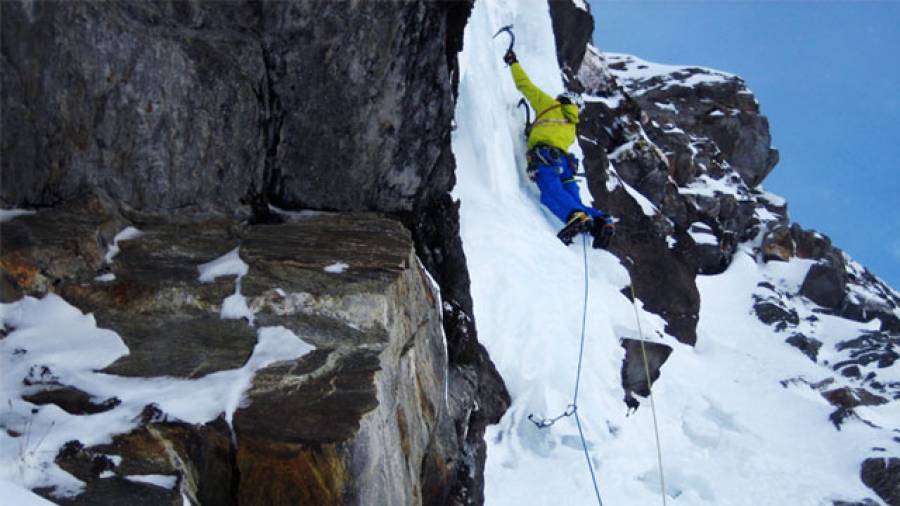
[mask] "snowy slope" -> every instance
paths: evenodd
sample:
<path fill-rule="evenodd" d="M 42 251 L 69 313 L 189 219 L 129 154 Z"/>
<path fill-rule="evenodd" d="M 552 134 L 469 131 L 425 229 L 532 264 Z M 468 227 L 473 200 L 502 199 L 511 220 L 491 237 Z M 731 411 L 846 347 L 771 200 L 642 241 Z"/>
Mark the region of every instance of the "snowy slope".
<path fill-rule="evenodd" d="M 584 285 L 582 244 L 566 248 L 553 236 L 560 225 L 539 203 L 536 190 L 524 175 L 523 113 L 515 108 L 519 96 L 501 59 L 508 37 L 490 38 L 501 25 L 514 24 L 517 37 L 516 52 L 534 82 L 550 93 L 562 91 L 549 14 L 544 1 L 484 0 L 477 2 L 466 30 L 453 146 L 458 165 L 456 195 L 461 201 L 461 230 L 472 281 L 472 293 L 479 334 L 509 388 L 513 403 L 503 420 L 487 433 L 486 496 L 488 505 L 597 504 L 574 421 L 566 418 L 549 430 L 540 430 L 527 420 L 528 415 L 556 416 L 571 402 L 576 373 Z M 809 261 L 757 264 L 750 244 L 744 244 L 726 273 L 697 279 L 702 298 L 697 347 L 684 346 L 663 332 L 664 322 L 655 314 L 639 311 L 644 337 L 675 348 L 655 387 L 668 503 L 688 505 L 820 505 L 875 496 L 859 481 L 859 464 L 868 454 L 875 430 L 860 421 L 849 421 L 838 432 L 827 418 L 833 408 L 809 384 L 834 375 L 786 344 L 752 313 L 753 292 L 761 281 L 796 288 L 809 268 Z M 634 309 L 620 291 L 629 284 L 628 273 L 611 253 L 587 249 L 589 295 L 584 368 L 578 405 L 605 504 L 661 504 L 651 412 L 647 403 L 627 417 L 619 375 L 624 352 L 618 339 L 638 337 Z M 818 335 L 861 332 L 872 325 L 823 316 Z M 900 417 L 896 402 L 882 407 L 858 409 L 862 417 L 882 426 Z"/>

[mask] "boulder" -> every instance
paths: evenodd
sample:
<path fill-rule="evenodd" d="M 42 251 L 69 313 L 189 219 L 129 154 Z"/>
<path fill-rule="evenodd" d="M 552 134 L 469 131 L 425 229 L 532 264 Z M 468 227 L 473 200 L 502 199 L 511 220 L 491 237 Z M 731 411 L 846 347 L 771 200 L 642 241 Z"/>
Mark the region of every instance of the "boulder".
<path fill-rule="evenodd" d="M 660 375 L 660 369 L 673 350 L 670 346 L 660 343 L 623 338 L 620 344 L 626 350 L 621 370 L 622 385 L 626 393 L 626 403 L 636 403 L 631 394 L 636 394 L 646 398 L 650 394 L 650 386 L 647 382 L 648 374 L 652 384 Z M 646 352 L 646 365 L 648 369 L 645 369 L 644 352 Z"/>
<path fill-rule="evenodd" d="M 793 346 L 798 349 L 807 356 L 814 362 L 817 362 L 818 353 L 821 348 L 822 344 L 819 340 L 805 336 L 801 333 L 795 333 L 786 339 L 785 342 Z"/>
<path fill-rule="evenodd" d="M 760 320 L 767 325 L 775 325 L 775 330 L 779 332 L 791 327 L 796 327 L 799 323 L 799 316 L 795 309 L 787 307 L 777 299 L 772 297 L 764 298 L 754 296 L 755 302 L 753 308 Z"/>
<path fill-rule="evenodd" d="M 790 226 L 790 234 L 796 247 L 796 254 L 799 258 L 812 259 L 822 259 L 826 253 L 832 249 L 832 245 L 829 238 L 814 231 L 804 230 L 799 224 L 795 223 Z"/>
<path fill-rule="evenodd" d="M 52 385 L 38 389 L 34 392 L 22 396 L 22 399 L 36 405 L 53 404 L 70 414 L 81 415 L 101 413 L 113 409 L 122 402 L 117 398 L 113 397 L 102 400 L 75 387 L 62 385 Z"/>
<path fill-rule="evenodd" d="M 800 293 L 821 306 L 830 309 L 838 309 L 846 296 L 847 276 L 843 261 L 838 255 L 830 254 L 822 261 L 813 265 L 809 270 L 800 288 Z"/>
<path fill-rule="evenodd" d="M 867 390 L 862 388 L 857 388 L 844 387 L 831 390 L 822 393 L 822 395 L 831 405 L 841 408 L 852 409 L 861 406 L 875 406 L 888 403 L 889 401 L 883 397 L 873 394 Z"/>
<path fill-rule="evenodd" d="M 237 505 L 235 498 L 236 477 L 234 463 L 235 450 L 230 426 L 221 418 L 199 426 L 181 422 L 149 417 L 131 432 L 115 436 L 111 443 L 87 448 L 77 441 L 71 441 L 59 451 L 56 460 L 61 467 L 85 483 L 85 491 L 76 497 L 64 500 L 54 497 L 54 501 L 68 505 L 122 504 L 123 500 L 136 504 L 182 506 L 185 496 L 193 504 Z M 169 489 L 132 480 L 142 475 L 161 475 L 175 478 L 175 488 Z"/>
<path fill-rule="evenodd" d="M 878 494 L 887 504 L 892 505 L 900 504 L 900 458 L 890 457 L 892 458 L 869 458 L 863 461 L 861 465 L 860 474 L 863 483 Z"/>
<path fill-rule="evenodd" d="M 351 10 L 341 3 L 263 3 L 242 0 L 221 4 L 190 0 L 182 2 L 144 2 L 104 5 L 14 1 L 4 5 L 2 18 L 3 122 L 0 206 L 54 206 L 88 190 L 109 196 L 111 224 L 97 239 L 94 224 L 86 226 L 83 255 L 70 238 L 56 250 L 42 237 L 43 248 L 6 247 L 20 222 L 0 232 L 3 268 L 0 291 L 3 301 L 54 291 L 94 314 L 101 325 L 118 329 L 132 351 L 106 371 L 122 375 L 198 377 L 243 363 L 256 340 L 244 321 L 218 319 L 222 297 L 238 288 L 232 276 L 199 287 L 193 280 L 197 257 L 206 261 L 227 251 L 242 239 L 241 225 L 224 226 L 209 219 L 277 223 L 282 219 L 269 205 L 348 211 L 387 211 L 411 230 L 418 255 L 440 283 L 450 371 L 476 374 L 474 382 L 455 382 L 480 409 L 459 408 L 459 452 L 466 455 L 449 479 L 460 503 L 479 497 L 484 456 L 483 427 L 500 418 L 509 401 L 504 385 L 477 338 L 456 210 L 449 193 L 454 183 L 450 130 L 458 73 L 456 57 L 472 2 L 362 3 Z M 292 314 L 292 326 L 322 343 L 341 341 L 367 343 L 385 338 L 378 329 L 363 333 L 328 312 L 336 308 L 317 299 L 302 313 Z M 126 245 L 111 267 L 102 261 L 114 234 L 129 224 L 148 231 L 144 241 Z M 171 262 L 184 233 L 200 220 L 209 222 L 208 231 L 223 234 L 203 245 L 201 236 L 189 238 L 184 265 Z M 281 307 L 276 290 L 255 294 L 261 322 L 287 321 L 271 309 Z M 447 478 L 434 479 L 446 462 L 428 458 L 429 492 L 446 494 Z M 78 266 L 68 266 L 62 252 L 78 250 Z M 329 280 L 307 276 L 311 287 L 329 284 Z"/>
<path fill-rule="evenodd" d="M 693 260 L 700 274 L 717 274 L 723 272 L 730 261 L 731 253 L 715 234 L 712 228 L 701 222 L 690 223 L 687 233 L 693 245 L 689 248 L 693 251 L 685 256 Z"/>
<path fill-rule="evenodd" d="M 789 227 L 777 226 L 768 231 L 764 237 L 762 245 L 763 257 L 765 261 L 770 261 L 775 260 L 787 262 L 794 256 L 795 247 Z"/>

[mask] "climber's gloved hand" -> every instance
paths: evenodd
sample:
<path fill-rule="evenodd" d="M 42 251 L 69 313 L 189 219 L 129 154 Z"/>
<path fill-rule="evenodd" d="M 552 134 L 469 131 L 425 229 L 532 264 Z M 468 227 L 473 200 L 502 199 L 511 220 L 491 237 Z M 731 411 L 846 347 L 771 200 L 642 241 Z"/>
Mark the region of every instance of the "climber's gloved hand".
<path fill-rule="evenodd" d="M 506 64 L 511 66 L 512 64 L 517 62 L 517 57 L 515 53 L 512 49 L 509 49 L 505 54 L 503 58 L 503 60 Z"/>

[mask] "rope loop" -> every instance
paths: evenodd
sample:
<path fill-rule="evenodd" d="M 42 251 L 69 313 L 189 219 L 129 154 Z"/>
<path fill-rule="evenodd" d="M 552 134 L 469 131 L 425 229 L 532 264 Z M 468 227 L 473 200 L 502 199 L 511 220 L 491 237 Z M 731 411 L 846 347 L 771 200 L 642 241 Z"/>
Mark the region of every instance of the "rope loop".
<path fill-rule="evenodd" d="M 538 418 L 533 414 L 529 414 L 527 418 L 539 429 L 543 429 L 551 427 L 558 421 L 563 418 L 573 416 L 577 411 L 577 406 L 574 404 L 569 404 L 563 413 L 555 417 L 549 419 L 545 418 Z"/>
<path fill-rule="evenodd" d="M 587 246 L 588 237 L 585 233 L 583 240 L 584 278 L 583 309 L 578 361 L 572 402 L 568 405 L 563 413 L 554 418 L 548 419 L 535 417 L 532 413 L 528 415 L 528 419 L 540 429 L 549 428 L 562 418 L 574 416 L 578 430 L 591 478 L 598 505 L 603 505 L 595 472 L 588 452 L 587 443 L 579 417 L 577 403 L 584 350 L 586 323 L 586 317 L 588 304 L 589 286 Z"/>

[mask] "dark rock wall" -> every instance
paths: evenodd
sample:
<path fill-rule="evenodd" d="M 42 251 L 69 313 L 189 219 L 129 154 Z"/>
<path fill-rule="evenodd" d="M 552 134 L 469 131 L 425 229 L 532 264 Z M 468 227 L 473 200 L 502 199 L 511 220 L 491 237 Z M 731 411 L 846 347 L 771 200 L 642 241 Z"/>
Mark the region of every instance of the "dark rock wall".
<path fill-rule="evenodd" d="M 576 75 L 583 61 L 586 47 L 591 41 L 594 29 L 594 20 L 590 13 L 580 9 L 570 0 L 548 0 L 557 53 L 558 63 L 569 88 L 581 92 L 585 88 L 577 79 Z"/>
<path fill-rule="evenodd" d="M 174 211 L 190 207 L 232 209 L 251 187 L 261 185 L 266 147 L 261 125 L 267 114 L 266 68 L 260 43 L 250 30 L 242 32 L 227 25 L 230 20 L 210 4 L 117 2 L 2 2 L 3 128 L 0 203 L 6 206 L 45 206 L 69 199 L 88 188 L 98 188 L 123 205 L 138 209 Z"/>
<path fill-rule="evenodd" d="M 409 211 L 450 189 L 453 164 L 442 163 L 448 150 L 456 53 L 470 4 L 466 2 L 228 2 L 180 1 L 176 2 L 4 2 L 2 22 L 3 90 L 3 187 L 0 200 L 5 206 L 41 206 L 67 199 L 87 188 L 100 188 L 120 203 L 144 211 L 174 211 L 190 207 L 230 211 L 243 202 L 273 202 L 281 206 L 337 210 Z"/>

